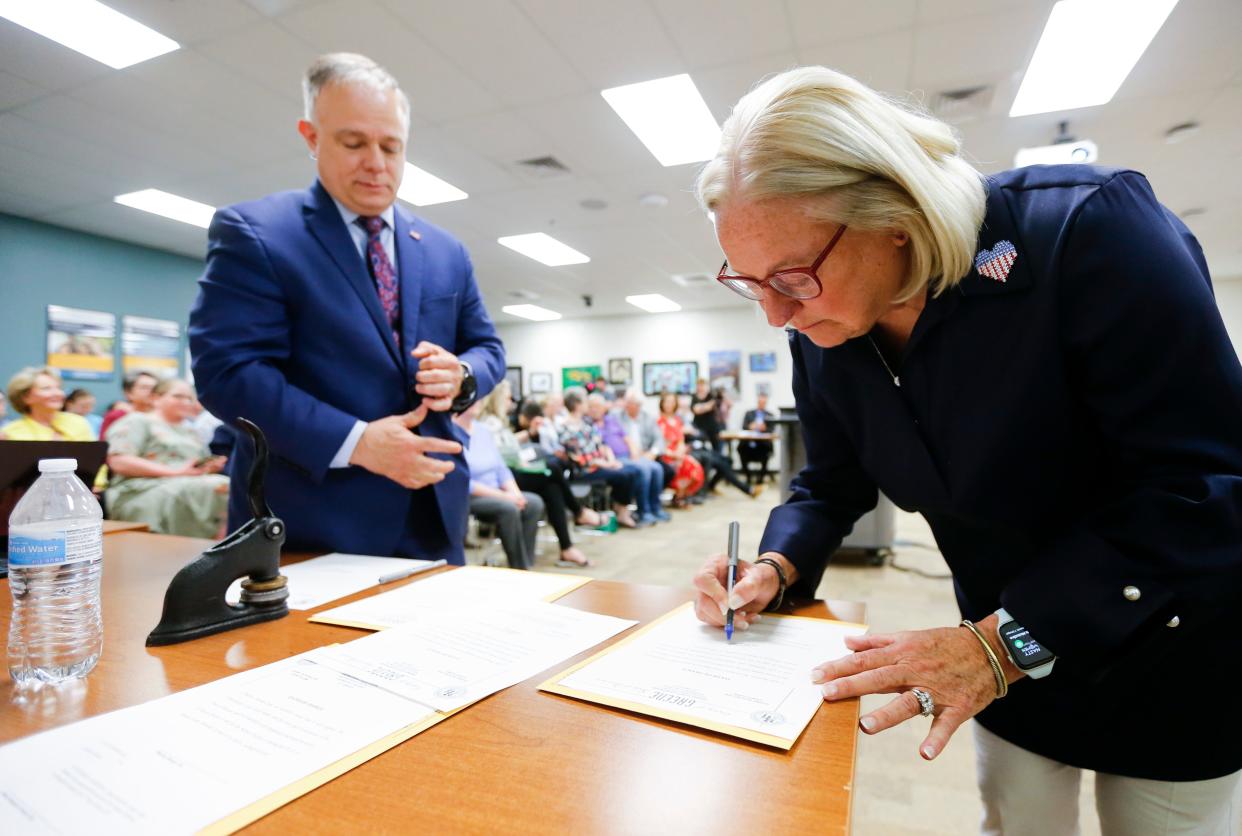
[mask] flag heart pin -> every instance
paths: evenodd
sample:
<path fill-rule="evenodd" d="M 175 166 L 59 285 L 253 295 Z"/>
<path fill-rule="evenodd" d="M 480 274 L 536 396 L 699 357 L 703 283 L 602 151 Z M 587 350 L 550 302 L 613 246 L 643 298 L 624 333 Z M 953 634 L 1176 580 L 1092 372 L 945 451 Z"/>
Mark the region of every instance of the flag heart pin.
<path fill-rule="evenodd" d="M 1006 240 L 1001 240 L 990 249 L 980 250 L 976 255 L 974 261 L 975 267 L 979 274 L 1000 282 L 1004 283 L 1017 257 L 1017 252 L 1012 243 Z"/>

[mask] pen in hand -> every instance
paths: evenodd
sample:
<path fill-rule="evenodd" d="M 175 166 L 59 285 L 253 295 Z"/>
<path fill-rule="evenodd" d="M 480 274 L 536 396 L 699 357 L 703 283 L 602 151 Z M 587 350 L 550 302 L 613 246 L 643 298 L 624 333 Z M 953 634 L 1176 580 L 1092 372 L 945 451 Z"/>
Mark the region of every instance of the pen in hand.
<path fill-rule="evenodd" d="M 727 594 L 731 605 L 738 560 L 740 525 L 736 520 L 729 523 L 728 536 L 728 557 Z M 727 641 L 731 641 L 734 630 L 734 610 L 730 604 L 726 612 L 726 621 L 724 629 Z"/>

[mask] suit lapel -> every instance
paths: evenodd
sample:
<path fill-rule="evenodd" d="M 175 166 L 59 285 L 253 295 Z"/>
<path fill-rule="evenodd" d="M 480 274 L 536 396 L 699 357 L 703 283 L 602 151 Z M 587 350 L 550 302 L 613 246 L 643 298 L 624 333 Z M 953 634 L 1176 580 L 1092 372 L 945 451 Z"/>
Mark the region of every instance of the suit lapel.
<path fill-rule="evenodd" d="M 375 287 L 335 204 L 317 180 L 310 192 L 310 197 L 304 209 L 307 228 L 323 247 L 335 265 L 349 282 L 373 321 L 379 335 L 386 345 L 394 361 L 401 365 L 401 358 L 394 342 Z"/>
<path fill-rule="evenodd" d="M 404 351 L 407 357 L 403 358 L 408 364 L 409 354 L 418 343 L 420 302 L 422 293 L 425 253 L 416 221 L 412 216 L 408 216 L 398 204 L 394 212 L 394 236 L 400 294 L 401 324 Z"/>

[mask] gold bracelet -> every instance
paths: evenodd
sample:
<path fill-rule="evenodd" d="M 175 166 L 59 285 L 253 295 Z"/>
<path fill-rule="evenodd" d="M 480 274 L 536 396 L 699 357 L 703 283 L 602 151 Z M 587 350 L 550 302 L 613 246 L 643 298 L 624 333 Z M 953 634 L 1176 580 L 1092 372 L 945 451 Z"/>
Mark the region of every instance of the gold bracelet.
<path fill-rule="evenodd" d="M 996 698 L 1000 699 L 1006 696 L 1008 692 L 1008 684 L 999 660 L 993 649 L 973 622 L 963 619 L 960 625 L 968 628 L 979 641 L 984 650 L 996 681 Z"/>

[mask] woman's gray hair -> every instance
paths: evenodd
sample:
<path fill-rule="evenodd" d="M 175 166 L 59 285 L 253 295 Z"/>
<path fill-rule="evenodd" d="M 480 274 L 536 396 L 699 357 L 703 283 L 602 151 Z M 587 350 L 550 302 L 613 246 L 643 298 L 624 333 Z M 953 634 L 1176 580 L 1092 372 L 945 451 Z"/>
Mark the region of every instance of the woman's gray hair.
<path fill-rule="evenodd" d="M 895 301 L 904 301 L 921 293 L 930 284 L 935 295 L 954 285 L 970 271 L 986 199 L 982 176 L 961 157 L 961 143 L 950 126 L 908 105 L 886 97 L 846 75 L 821 66 L 797 68 L 767 79 L 738 101 L 723 127 L 720 149 L 699 174 L 695 190 L 703 209 L 713 213 L 733 199 L 756 200 L 783 197 L 805 200 L 805 211 L 812 217 L 867 231 L 901 230 L 910 237 L 909 273 Z"/>
<path fill-rule="evenodd" d="M 366 56 L 353 53 L 339 52 L 319 56 L 305 72 L 302 83 L 304 104 L 304 118 L 310 122 L 315 123 L 315 103 L 320 91 L 329 84 L 340 83 L 358 84 L 380 92 L 392 90 L 396 91 L 403 121 L 408 131 L 410 107 L 409 101 L 396 80 L 388 71 Z"/>

